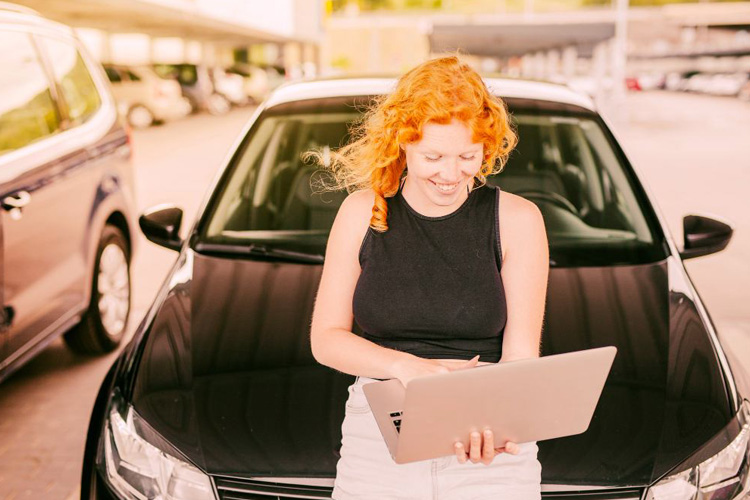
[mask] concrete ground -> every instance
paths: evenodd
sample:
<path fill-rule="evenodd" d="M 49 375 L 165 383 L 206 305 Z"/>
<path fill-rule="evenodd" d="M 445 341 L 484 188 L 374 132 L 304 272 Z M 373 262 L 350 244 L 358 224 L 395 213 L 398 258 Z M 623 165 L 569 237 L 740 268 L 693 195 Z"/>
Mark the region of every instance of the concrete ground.
<path fill-rule="evenodd" d="M 733 99 L 655 92 L 630 94 L 627 109 L 629 125 L 616 125 L 615 132 L 652 191 L 677 241 L 682 240 L 681 217 L 689 213 L 711 213 L 731 220 L 737 228 L 732 242 L 724 252 L 686 262 L 688 270 L 718 325 L 722 340 L 738 346 L 750 360 L 750 314 L 745 306 L 750 300 L 750 213 L 746 190 L 750 190 L 750 162 L 747 139 L 750 135 L 750 105 Z M 77 497 L 87 422 L 98 386 L 117 353 L 100 358 L 84 358 L 70 353 L 59 340 L 0 385 L 0 499 L 71 499 Z M 171 202 L 185 208 L 184 228 L 190 225 L 213 176 L 253 110 L 245 107 L 222 117 L 200 116 L 135 133 L 134 142 L 139 210 L 161 203 Z M 133 267 L 134 303 L 130 330 L 136 326 L 178 254 L 149 243 L 139 235 L 140 243 Z"/>

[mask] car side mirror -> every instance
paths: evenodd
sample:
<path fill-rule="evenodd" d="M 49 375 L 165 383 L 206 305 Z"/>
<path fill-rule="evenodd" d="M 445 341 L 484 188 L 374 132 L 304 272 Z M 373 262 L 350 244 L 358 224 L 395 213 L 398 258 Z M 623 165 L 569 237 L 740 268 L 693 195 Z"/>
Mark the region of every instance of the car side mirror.
<path fill-rule="evenodd" d="M 728 245 L 733 233 L 733 228 L 728 223 L 717 220 L 713 218 L 697 215 L 688 215 L 683 218 L 684 248 L 679 254 L 683 260 L 706 255 L 718 252 L 722 250 Z"/>
<path fill-rule="evenodd" d="M 139 225 L 141 230 L 148 240 L 159 245 L 179 252 L 183 243 L 179 236 L 179 232 L 183 215 L 182 209 L 169 205 L 160 205 L 149 209 L 139 217 Z"/>

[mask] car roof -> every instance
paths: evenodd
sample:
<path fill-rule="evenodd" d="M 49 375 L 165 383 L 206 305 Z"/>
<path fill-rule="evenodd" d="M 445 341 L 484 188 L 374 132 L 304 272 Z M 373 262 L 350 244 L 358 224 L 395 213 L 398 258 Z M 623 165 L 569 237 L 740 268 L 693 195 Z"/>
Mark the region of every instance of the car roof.
<path fill-rule="evenodd" d="M 63 24 L 44 17 L 33 9 L 4 2 L 0 2 L 0 24 L 19 26 L 29 28 L 42 28 L 46 31 L 75 38 L 73 29 Z"/>
<path fill-rule="evenodd" d="M 312 80 L 286 83 L 274 91 L 266 102 L 266 108 L 271 107 L 279 104 L 302 100 L 337 97 L 379 95 L 391 92 L 395 86 L 397 79 L 385 77 L 353 78 L 339 78 Z M 592 99 L 586 95 L 578 92 L 563 84 L 541 81 L 511 78 L 485 77 L 483 79 L 488 87 L 496 95 L 502 98 L 514 98 L 558 102 L 580 106 L 594 112 L 596 107 Z"/>

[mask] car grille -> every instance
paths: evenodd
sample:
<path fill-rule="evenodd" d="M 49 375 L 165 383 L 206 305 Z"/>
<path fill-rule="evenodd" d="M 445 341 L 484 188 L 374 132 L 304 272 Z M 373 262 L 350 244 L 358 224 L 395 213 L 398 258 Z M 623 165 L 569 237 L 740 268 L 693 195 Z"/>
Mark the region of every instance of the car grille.
<path fill-rule="evenodd" d="M 220 500 L 286 500 L 309 499 L 330 499 L 332 491 L 331 487 L 296 485 L 242 479 L 224 478 L 215 477 L 214 479 Z"/>
<path fill-rule="evenodd" d="M 241 479 L 214 477 L 220 500 L 284 500 L 307 499 L 330 499 L 332 491 L 331 487 L 296 485 Z M 630 489 L 595 491 L 543 492 L 541 497 L 545 500 L 641 500 L 643 493 L 643 489 Z"/>
<path fill-rule="evenodd" d="M 641 489 L 634 489 L 613 490 L 609 489 L 605 491 L 581 491 L 559 492 L 543 492 L 541 497 L 545 500 L 571 500 L 575 499 L 580 500 L 640 500 L 645 492 Z"/>

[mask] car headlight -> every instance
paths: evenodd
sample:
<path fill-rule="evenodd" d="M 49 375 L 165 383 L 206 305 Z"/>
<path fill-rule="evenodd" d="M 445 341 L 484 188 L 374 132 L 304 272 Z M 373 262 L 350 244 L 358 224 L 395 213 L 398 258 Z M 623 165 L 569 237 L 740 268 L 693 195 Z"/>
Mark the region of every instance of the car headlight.
<path fill-rule="evenodd" d="M 740 416 L 741 430 L 734 440 L 725 448 L 715 455 L 696 466 L 663 479 L 650 488 L 646 497 L 647 500 L 713 500 L 750 499 L 748 468 L 750 460 L 750 406 L 746 400 L 740 410 Z"/>
<path fill-rule="evenodd" d="M 123 499 L 194 500 L 202 500 L 215 498 L 209 477 L 197 468 L 178 458 L 162 451 L 147 441 L 137 432 L 135 422 L 139 418 L 131 406 L 125 404 L 123 417 L 114 404 L 109 411 L 103 435 L 103 466 L 109 483 Z"/>

